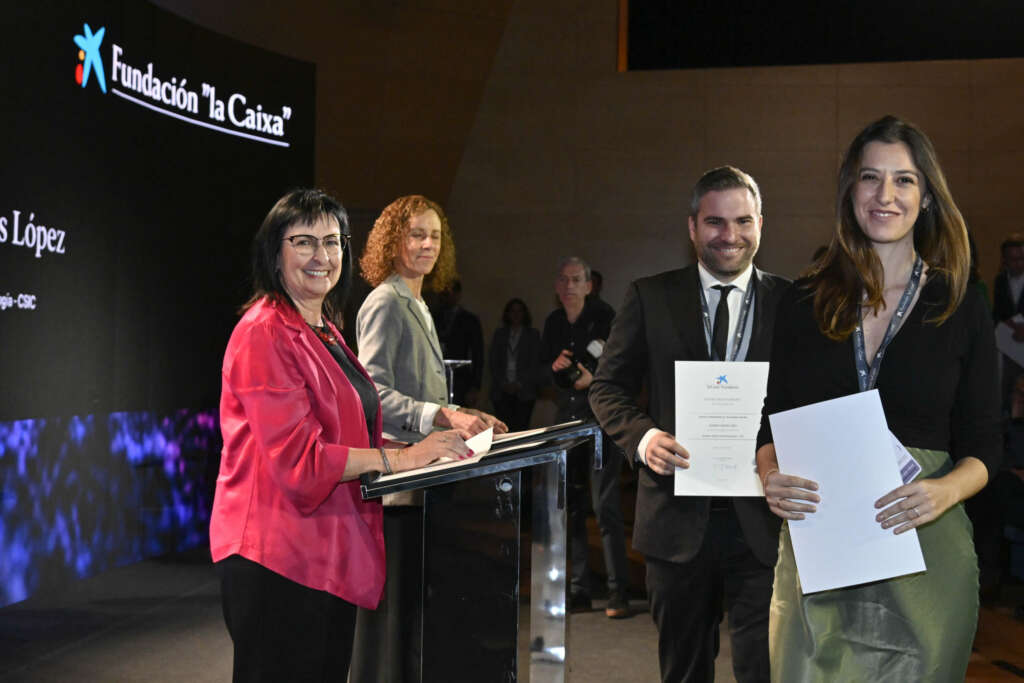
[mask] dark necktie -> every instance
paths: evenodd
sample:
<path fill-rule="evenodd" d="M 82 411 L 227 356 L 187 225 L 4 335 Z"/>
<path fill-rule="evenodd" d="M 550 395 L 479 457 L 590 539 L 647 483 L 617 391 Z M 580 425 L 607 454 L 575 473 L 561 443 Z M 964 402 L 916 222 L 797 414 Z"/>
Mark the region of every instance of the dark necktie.
<path fill-rule="evenodd" d="M 728 305 L 728 295 L 736 287 L 731 285 L 716 285 L 712 288 L 720 291 L 720 297 L 716 310 L 712 336 L 712 342 L 713 360 L 726 360 L 726 355 L 728 332 L 730 317 Z"/>

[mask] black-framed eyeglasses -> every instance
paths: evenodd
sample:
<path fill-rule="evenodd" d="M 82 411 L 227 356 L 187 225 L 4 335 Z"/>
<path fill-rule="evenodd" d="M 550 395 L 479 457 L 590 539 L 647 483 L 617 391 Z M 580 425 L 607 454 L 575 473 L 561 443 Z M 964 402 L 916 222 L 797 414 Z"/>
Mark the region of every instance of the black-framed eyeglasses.
<path fill-rule="evenodd" d="M 329 255 L 337 255 L 349 245 L 350 235 L 338 233 L 327 235 L 321 238 L 311 235 L 301 234 L 283 238 L 284 241 L 288 241 L 299 255 L 305 257 L 311 256 L 318 251 L 321 245 Z"/>

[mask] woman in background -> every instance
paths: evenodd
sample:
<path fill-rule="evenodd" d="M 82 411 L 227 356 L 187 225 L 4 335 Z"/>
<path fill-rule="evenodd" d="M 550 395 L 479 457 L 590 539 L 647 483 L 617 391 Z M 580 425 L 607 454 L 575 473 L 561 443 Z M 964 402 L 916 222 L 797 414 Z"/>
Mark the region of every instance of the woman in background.
<path fill-rule="evenodd" d="M 507 431 L 505 424 L 490 415 L 476 410 L 449 405 L 442 352 L 433 321 L 422 296 L 424 288 L 443 291 L 455 277 L 454 245 L 446 217 L 440 206 L 425 197 L 414 195 L 397 199 L 385 208 L 372 227 L 360 265 L 364 279 L 375 288 L 367 297 L 356 316 L 358 356 L 375 383 L 380 396 L 384 438 L 412 444 L 434 433 L 435 428 L 448 429 L 467 438 L 492 426 L 497 434 Z M 357 636 L 351 683 L 420 681 L 423 518 L 421 495 L 401 492 L 384 498 L 384 534 L 387 547 L 388 580 L 384 597 L 377 611 L 359 610 Z"/>
<path fill-rule="evenodd" d="M 537 386 L 539 377 L 541 340 L 539 332 L 531 326 L 531 317 L 525 302 L 518 298 L 512 298 L 505 306 L 502 317 L 503 325 L 495 330 L 490 347 L 489 364 L 491 376 L 491 398 L 497 417 L 506 423 L 511 431 L 520 431 L 528 428 L 537 394 Z"/>
<path fill-rule="evenodd" d="M 757 461 L 770 510 L 787 521 L 813 515 L 819 502 L 828 503 L 828 493 L 795 472 L 780 472 L 767 415 L 877 387 L 890 429 L 924 468 L 915 480 L 890 492 L 880 491 L 874 509 L 864 510 L 883 528 L 898 534 L 916 528 L 927 568 L 927 572 L 802 596 L 787 525 L 782 526 L 770 621 L 772 679 L 779 681 L 963 681 L 976 627 L 978 604 L 978 572 L 969 523 L 961 503 L 981 489 L 1000 461 L 1001 445 L 994 337 L 989 315 L 978 290 L 968 286 L 970 262 L 967 232 L 928 137 L 916 127 L 888 115 L 865 128 L 853 141 L 840 168 L 836 231 L 826 255 L 795 285 L 779 305 Z"/>
<path fill-rule="evenodd" d="M 211 555 L 221 579 L 224 616 L 234 647 L 233 681 L 345 681 L 349 669 L 357 606 L 373 609 L 381 597 L 385 570 L 380 503 L 362 501 L 356 477 L 365 472 L 401 471 L 422 466 L 441 456 L 464 457 L 469 451 L 457 434 L 438 434 L 407 449 L 381 449 L 381 408 L 372 382 L 333 324 L 342 309 L 352 275 L 347 214 L 337 201 L 318 190 L 295 190 L 282 197 L 270 211 L 253 240 L 253 292 L 229 341 L 223 364 L 220 415 L 224 444 L 210 527 Z"/>

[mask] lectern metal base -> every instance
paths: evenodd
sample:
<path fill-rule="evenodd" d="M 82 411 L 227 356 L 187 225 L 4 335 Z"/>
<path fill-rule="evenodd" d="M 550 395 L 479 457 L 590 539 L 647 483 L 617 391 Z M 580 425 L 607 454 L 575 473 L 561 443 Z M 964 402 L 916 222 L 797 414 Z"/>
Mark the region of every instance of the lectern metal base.
<path fill-rule="evenodd" d="M 524 471 L 517 470 L 426 489 L 424 515 L 424 585 L 422 681 L 426 682 L 487 681 L 510 683 L 519 680 L 518 670 L 528 663 L 520 658 L 518 638 L 519 633 L 521 506 Z M 552 683 L 565 681 L 566 641 L 566 594 L 565 501 L 566 451 L 559 451 L 550 462 L 532 467 L 532 515 L 528 662 L 530 683 Z"/>

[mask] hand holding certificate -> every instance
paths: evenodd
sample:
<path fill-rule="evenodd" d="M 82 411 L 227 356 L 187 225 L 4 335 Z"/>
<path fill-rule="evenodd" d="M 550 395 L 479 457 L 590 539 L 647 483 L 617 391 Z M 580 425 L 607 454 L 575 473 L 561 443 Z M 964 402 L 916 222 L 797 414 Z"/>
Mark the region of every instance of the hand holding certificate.
<path fill-rule="evenodd" d="M 875 502 L 880 495 L 897 489 L 903 482 L 877 389 L 770 415 L 770 420 L 780 470 L 787 475 L 800 475 L 818 483 L 821 502 L 807 510 L 802 519 L 790 517 L 788 523 L 802 591 L 808 593 L 880 580 L 926 570 L 916 532 L 895 535 L 877 523 Z"/>
<path fill-rule="evenodd" d="M 674 491 L 676 496 L 763 496 L 763 490 L 756 470 L 755 445 L 766 389 L 769 363 L 763 362 L 729 362 L 677 361 L 675 365 L 676 409 L 676 440 L 686 448 L 690 456 L 688 469 L 676 469 Z"/>

